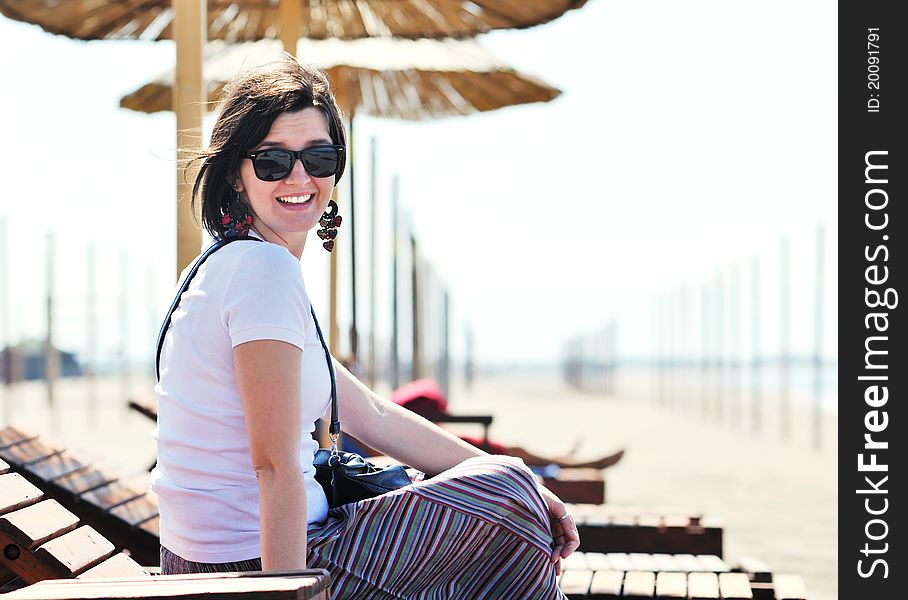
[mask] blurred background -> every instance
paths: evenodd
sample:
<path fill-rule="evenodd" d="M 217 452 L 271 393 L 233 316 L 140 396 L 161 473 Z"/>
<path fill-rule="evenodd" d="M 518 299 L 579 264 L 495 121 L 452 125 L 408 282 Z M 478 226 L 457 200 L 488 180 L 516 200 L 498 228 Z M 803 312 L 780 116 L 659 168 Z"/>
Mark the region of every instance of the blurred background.
<path fill-rule="evenodd" d="M 465 67 L 494 64 L 550 91 L 551 99 L 459 116 L 408 121 L 355 113 L 352 168 L 337 192 L 345 222 L 338 234 L 335 353 L 352 361 L 361 377 L 384 393 L 419 376 L 438 379 L 456 411 L 494 413 L 496 437 L 553 452 L 578 444 L 581 455 L 626 446 L 627 458 L 607 472 L 609 502 L 690 506 L 725 519 L 729 550 L 756 554 L 785 570 L 804 574 L 812 598 L 835 598 L 835 476 L 837 375 L 836 10 L 817 0 L 760 3 L 593 0 L 542 26 L 479 35 L 483 60 L 464 55 Z M 4 184 L 0 210 L 0 424 L 23 422 L 137 470 L 153 453 L 148 424 L 124 411 L 126 397 L 153 397 L 154 341 L 173 294 L 176 277 L 176 122 L 172 111 L 144 112 L 120 107 L 121 99 L 174 68 L 173 41 L 120 40 L 81 42 L 0 15 L 0 172 Z M 330 261 L 314 240 L 302 260 L 308 289 L 323 323 L 328 320 Z"/>

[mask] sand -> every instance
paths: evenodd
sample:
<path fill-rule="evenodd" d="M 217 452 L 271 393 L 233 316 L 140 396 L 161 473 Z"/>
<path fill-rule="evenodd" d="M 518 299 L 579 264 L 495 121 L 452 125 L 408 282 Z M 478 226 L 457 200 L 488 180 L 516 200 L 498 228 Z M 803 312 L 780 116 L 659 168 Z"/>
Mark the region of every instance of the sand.
<path fill-rule="evenodd" d="M 816 451 L 809 442 L 810 417 L 803 411 L 795 412 L 791 440 L 781 440 L 772 414 L 765 415 L 763 433 L 753 433 L 745 422 L 737 427 L 701 416 L 699 410 L 668 410 L 643 399 L 625 399 L 575 391 L 552 377 L 508 377 L 479 379 L 469 390 L 457 384 L 451 392 L 451 412 L 494 414 L 492 434 L 496 440 L 546 453 L 562 453 L 581 439 L 578 456 L 591 457 L 625 446 L 628 452 L 619 464 L 606 470 L 607 502 L 618 505 L 659 506 L 686 510 L 719 520 L 725 527 L 725 557 L 732 562 L 739 556 L 756 556 L 777 571 L 803 575 L 811 600 L 836 599 L 837 477 L 834 415 L 824 421 L 824 447 Z M 135 378 L 127 382 L 115 378 L 92 383 L 66 379 L 56 386 L 55 411 L 49 408 L 43 384 L 29 383 L 0 389 L 0 423 L 18 423 L 104 464 L 141 485 L 154 452 L 150 420 L 125 408 L 125 394 L 151 395 L 151 380 Z M 91 402 L 91 389 L 97 399 Z"/>

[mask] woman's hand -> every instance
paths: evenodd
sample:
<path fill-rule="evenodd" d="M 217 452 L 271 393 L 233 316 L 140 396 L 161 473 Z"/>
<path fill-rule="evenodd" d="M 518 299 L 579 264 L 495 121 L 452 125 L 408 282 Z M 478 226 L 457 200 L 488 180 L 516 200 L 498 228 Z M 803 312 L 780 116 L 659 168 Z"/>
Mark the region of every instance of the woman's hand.
<path fill-rule="evenodd" d="M 573 517 L 567 511 L 564 503 L 551 491 L 540 485 L 540 491 L 548 509 L 554 543 L 551 559 L 555 567 L 556 575 L 560 575 L 561 569 L 560 559 L 567 557 L 575 551 L 580 545 L 579 533 Z"/>

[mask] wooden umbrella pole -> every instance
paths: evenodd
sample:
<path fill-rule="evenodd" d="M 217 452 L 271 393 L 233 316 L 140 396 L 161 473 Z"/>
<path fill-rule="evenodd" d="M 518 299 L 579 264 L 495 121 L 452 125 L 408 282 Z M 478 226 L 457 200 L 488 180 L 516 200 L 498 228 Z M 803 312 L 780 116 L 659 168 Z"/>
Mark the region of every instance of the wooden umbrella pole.
<path fill-rule="evenodd" d="M 206 100 L 202 71 L 203 51 L 207 36 L 207 14 L 206 3 L 202 0 L 187 0 L 174 3 L 174 35 L 176 42 L 177 60 L 173 107 L 177 118 L 177 143 L 178 153 L 177 176 L 177 276 L 195 257 L 201 249 L 201 232 L 192 220 L 191 199 L 191 190 L 197 167 L 194 162 L 191 168 L 188 163 L 193 154 L 201 148 L 202 119 Z"/>
<path fill-rule="evenodd" d="M 279 0 L 278 4 L 280 25 L 279 26 L 279 37 L 285 51 L 294 56 L 297 56 L 297 47 L 300 31 L 300 25 L 302 21 L 301 0 Z"/>

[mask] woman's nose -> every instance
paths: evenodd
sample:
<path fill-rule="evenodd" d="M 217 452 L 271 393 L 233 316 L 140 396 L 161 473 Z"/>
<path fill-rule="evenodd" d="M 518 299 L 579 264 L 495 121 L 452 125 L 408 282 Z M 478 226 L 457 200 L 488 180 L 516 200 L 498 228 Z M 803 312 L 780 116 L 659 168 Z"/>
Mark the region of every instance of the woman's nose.
<path fill-rule="evenodd" d="M 291 171 L 285 179 L 285 181 L 298 182 L 307 182 L 311 177 L 305 169 L 300 158 L 295 158 Z"/>

